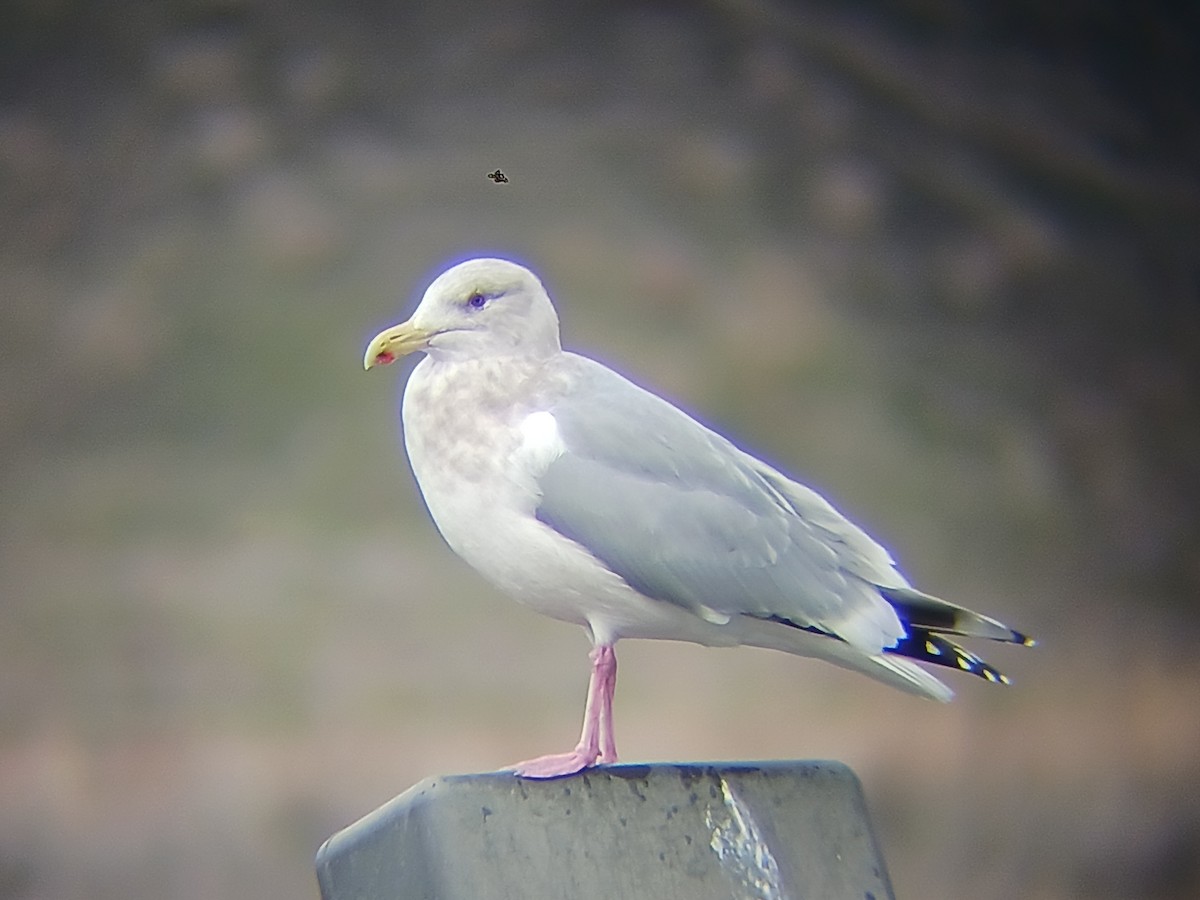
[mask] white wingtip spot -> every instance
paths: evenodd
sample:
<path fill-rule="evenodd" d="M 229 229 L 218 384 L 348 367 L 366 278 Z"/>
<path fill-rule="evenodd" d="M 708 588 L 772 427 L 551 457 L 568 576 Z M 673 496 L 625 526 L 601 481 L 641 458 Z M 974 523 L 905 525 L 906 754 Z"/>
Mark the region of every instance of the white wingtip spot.
<path fill-rule="evenodd" d="M 940 656 L 942 652 L 940 648 L 932 641 L 926 641 L 925 647 L 928 654 L 932 656 Z"/>
<path fill-rule="evenodd" d="M 957 663 L 960 668 L 964 670 L 969 671 L 971 667 L 970 661 L 963 655 L 959 655 L 957 658 Z"/>

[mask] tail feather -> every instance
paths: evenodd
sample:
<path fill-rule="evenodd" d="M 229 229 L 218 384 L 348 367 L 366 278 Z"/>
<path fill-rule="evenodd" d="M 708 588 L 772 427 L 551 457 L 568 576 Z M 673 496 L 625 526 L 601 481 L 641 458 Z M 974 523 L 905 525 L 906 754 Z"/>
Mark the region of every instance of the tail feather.
<path fill-rule="evenodd" d="M 780 617 L 765 618 L 742 616 L 735 620 L 739 642 L 746 644 L 829 661 L 844 668 L 859 672 L 904 691 L 944 702 L 953 698 L 953 691 L 936 677 L 911 660 L 888 651 L 874 655 L 865 654 L 837 636 L 816 627 L 801 625 Z"/>
<path fill-rule="evenodd" d="M 1033 639 L 991 618 L 912 589 L 878 587 L 880 594 L 892 605 L 905 628 L 906 635 L 879 654 L 866 654 L 826 628 L 797 622 L 782 616 L 740 617 L 742 642 L 802 655 L 823 658 L 843 667 L 856 670 L 906 691 L 945 702 L 952 698 L 954 692 L 917 662 L 959 670 L 997 684 L 1011 684 L 1010 679 L 980 657 L 961 646 L 946 635 L 974 637 L 1029 646 L 1036 644 Z"/>
<path fill-rule="evenodd" d="M 942 702 L 949 702 L 954 696 L 953 690 L 939 679 L 908 659 L 889 653 L 864 658 L 862 662 L 869 662 L 870 666 L 862 665 L 853 667 L 879 680 L 905 691 Z"/>

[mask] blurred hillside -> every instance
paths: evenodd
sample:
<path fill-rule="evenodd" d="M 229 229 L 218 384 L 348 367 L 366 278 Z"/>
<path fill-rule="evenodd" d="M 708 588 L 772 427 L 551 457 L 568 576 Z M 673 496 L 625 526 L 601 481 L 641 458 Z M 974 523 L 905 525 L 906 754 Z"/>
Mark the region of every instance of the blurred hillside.
<path fill-rule="evenodd" d="M 775 4 L 744 0 L 703 4 L 335 4 L 207 0 L 81 4 L 14 0 L 0 27 L 0 898 L 315 897 L 310 859 L 321 839 L 430 773 L 487 769 L 568 744 L 575 732 L 587 672 L 583 635 L 496 597 L 439 543 L 402 459 L 395 372 L 361 373 L 364 340 L 406 314 L 430 279 L 451 261 L 486 252 L 515 257 L 539 271 L 559 306 L 566 342 L 665 394 L 821 491 L 887 544 L 921 585 L 1035 633 L 1043 646 L 988 655 L 1017 682 L 1008 692 L 958 679 L 956 704 L 935 707 L 827 667 L 767 653 L 623 643 L 618 720 L 628 759 L 835 757 L 863 776 L 899 896 L 1184 898 L 1200 893 L 1200 669 L 1192 650 L 1200 629 L 1200 73 L 1197 12 L 1020 3 L 989 13 L 967 3 Z"/>

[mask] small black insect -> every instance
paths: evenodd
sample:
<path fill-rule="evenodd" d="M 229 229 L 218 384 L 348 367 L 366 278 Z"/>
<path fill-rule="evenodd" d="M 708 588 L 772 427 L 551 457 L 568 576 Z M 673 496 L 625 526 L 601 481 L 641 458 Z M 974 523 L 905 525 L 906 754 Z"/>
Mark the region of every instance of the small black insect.
<path fill-rule="evenodd" d="M 508 178 L 501 170 L 497 169 L 496 171 L 486 176 L 497 184 L 510 182 Z"/>

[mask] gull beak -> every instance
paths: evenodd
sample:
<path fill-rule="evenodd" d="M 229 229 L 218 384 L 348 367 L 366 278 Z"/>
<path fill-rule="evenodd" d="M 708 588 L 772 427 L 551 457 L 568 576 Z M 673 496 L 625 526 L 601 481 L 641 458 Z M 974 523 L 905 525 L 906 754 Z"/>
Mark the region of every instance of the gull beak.
<path fill-rule="evenodd" d="M 417 327 L 410 320 L 384 330 L 374 337 L 367 346 L 364 358 L 364 369 L 369 370 L 376 366 L 389 364 L 401 357 L 426 348 L 433 333 Z"/>

